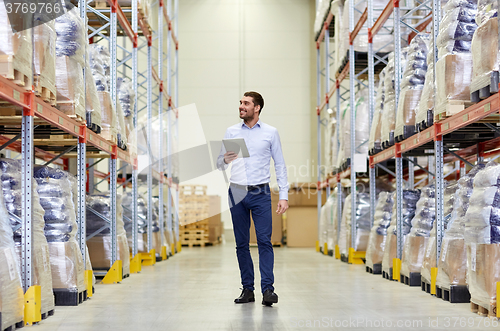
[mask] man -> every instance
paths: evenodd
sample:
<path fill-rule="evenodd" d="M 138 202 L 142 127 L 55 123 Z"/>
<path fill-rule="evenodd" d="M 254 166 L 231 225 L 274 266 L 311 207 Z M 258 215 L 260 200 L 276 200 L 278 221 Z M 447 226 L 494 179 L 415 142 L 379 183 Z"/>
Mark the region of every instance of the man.
<path fill-rule="evenodd" d="M 274 257 L 273 248 L 271 243 L 272 225 L 272 210 L 269 184 L 270 180 L 270 162 L 272 156 L 274 160 L 279 190 L 279 201 L 275 212 L 282 215 L 288 208 L 288 191 L 287 172 L 282 152 L 280 138 L 276 128 L 261 122 L 259 118 L 264 106 L 264 100 L 258 92 L 246 92 L 240 101 L 239 112 L 242 122 L 228 128 L 224 138 L 244 138 L 250 156 L 246 158 L 239 158 L 234 152 L 227 152 L 223 146 L 217 162 L 218 168 L 224 170 L 232 163 L 229 192 L 229 203 L 236 243 L 237 257 L 239 265 L 243 289 L 241 294 L 234 303 L 246 303 L 255 301 L 254 292 L 254 269 L 249 247 L 250 211 L 254 222 L 258 245 L 261 280 L 261 290 L 263 294 L 262 304 L 269 306 L 278 302 L 278 297 L 274 290 L 274 277 L 273 273 Z"/>

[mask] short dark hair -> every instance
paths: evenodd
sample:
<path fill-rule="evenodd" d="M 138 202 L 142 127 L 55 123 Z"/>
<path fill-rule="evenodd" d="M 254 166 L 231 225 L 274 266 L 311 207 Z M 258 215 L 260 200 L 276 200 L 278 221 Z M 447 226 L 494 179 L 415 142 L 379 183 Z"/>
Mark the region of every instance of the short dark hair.
<path fill-rule="evenodd" d="M 252 97 L 254 105 L 258 105 L 260 106 L 259 115 L 261 114 L 262 110 L 264 107 L 264 100 L 262 96 L 258 92 L 252 91 L 248 91 L 250 92 L 245 92 L 244 95 L 246 97 Z"/>

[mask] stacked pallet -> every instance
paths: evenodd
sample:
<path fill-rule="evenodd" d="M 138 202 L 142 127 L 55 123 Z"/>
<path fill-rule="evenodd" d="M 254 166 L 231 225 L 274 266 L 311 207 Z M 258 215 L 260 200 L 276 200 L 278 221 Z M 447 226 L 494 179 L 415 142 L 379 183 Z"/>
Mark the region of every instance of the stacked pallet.
<path fill-rule="evenodd" d="M 208 220 L 201 221 L 185 225 L 180 227 L 179 236 L 182 245 L 192 247 L 196 245 L 203 247 L 209 243 L 209 225 Z"/>
<path fill-rule="evenodd" d="M 207 193 L 207 186 L 199 185 L 180 185 L 179 200 L 179 225 L 186 225 L 203 220 L 209 217 L 209 199 Z"/>

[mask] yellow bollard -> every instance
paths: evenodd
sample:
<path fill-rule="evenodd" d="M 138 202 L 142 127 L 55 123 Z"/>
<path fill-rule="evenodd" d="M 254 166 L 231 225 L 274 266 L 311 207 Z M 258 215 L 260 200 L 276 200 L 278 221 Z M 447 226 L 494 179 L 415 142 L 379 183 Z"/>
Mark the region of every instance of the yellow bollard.
<path fill-rule="evenodd" d="M 166 246 L 162 246 L 161 248 L 161 252 L 160 255 L 162 259 L 162 261 L 165 260 L 167 260 L 168 256 L 167 255 L 167 248 Z"/>
<path fill-rule="evenodd" d="M 431 283 L 430 294 L 432 295 L 436 295 L 436 283 L 438 271 L 438 268 L 431 268 Z"/>
<path fill-rule="evenodd" d="M 171 252 L 172 256 L 175 255 L 176 251 L 175 253 L 175 245 L 173 242 L 171 245 Z"/>
<path fill-rule="evenodd" d="M 393 280 L 400 281 L 401 264 L 401 260 L 397 258 L 394 258 L 393 261 Z"/>
<path fill-rule="evenodd" d="M 25 303 L 24 308 L 24 319 L 25 325 L 33 325 L 33 324 L 41 321 L 41 286 L 37 285 L 32 285 L 34 286 L 29 287 L 24 296 Z"/>
<path fill-rule="evenodd" d="M 156 254 L 155 249 L 150 249 L 152 250 L 148 253 L 141 253 L 141 255 L 142 265 L 147 266 L 153 266 L 156 262 Z"/>
<path fill-rule="evenodd" d="M 341 258 L 340 249 L 339 251 L 339 247 L 337 244 L 335 247 L 335 259 L 339 259 Z"/>
<path fill-rule="evenodd" d="M 105 276 L 102 281 L 103 284 L 116 284 L 122 281 L 123 279 L 122 261 L 120 260 L 116 260 Z"/>
<path fill-rule="evenodd" d="M 89 298 L 93 296 L 93 271 L 91 270 L 85 270 L 85 285 L 87 292 L 87 297 Z"/>
<path fill-rule="evenodd" d="M 130 273 L 137 273 L 141 271 L 141 253 L 139 253 L 130 260 Z"/>
<path fill-rule="evenodd" d="M 316 252 L 320 252 L 320 245 L 319 241 L 320 240 L 316 241 Z"/>
<path fill-rule="evenodd" d="M 324 255 L 328 255 L 328 245 L 325 241 L 323 251 Z"/>

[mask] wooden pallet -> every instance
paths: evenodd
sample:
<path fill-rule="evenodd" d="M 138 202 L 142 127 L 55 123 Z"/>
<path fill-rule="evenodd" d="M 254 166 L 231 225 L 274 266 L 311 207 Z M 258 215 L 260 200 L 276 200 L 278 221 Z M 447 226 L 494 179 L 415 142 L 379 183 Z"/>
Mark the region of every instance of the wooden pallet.
<path fill-rule="evenodd" d="M 15 58 L 9 55 L 0 55 L 0 75 L 1 75 L 10 80 L 17 85 L 23 87 L 27 90 L 32 90 L 31 77 L 26 75 L 15 68 Z"/>
<path fill-rule="evenodd" d="M 468 100 L 448 100 L 448 101 L 445 105 L 441 104 L 438 110 L 436 106 L 434 117 L 434 122 L 437 122 L 459 113 L 468 107 L 472 105 L 472 103 Z"/>
<path fill-rule="evenodd" d="M 36 96 L 41 98 L 44 102 L 48 103 L 53 106 L 57 106 L 57 100 L 55 92 L 56 90 L 55 86 L 45 86 L 42 79 L 41 81 L 39 76 L 34 76 L 33 79 L 34 92 Z"/>
<path fill-rule="evenodd" d="M 2 330 L 4 331 L 11 331 L 25 327 L 24 326 L 24 321 L 19 321 L 21 322 L 18 322 L 10 326 L 9 326 Z"/>
<path fill-rule="evenodd" d="M 179 188 L 179 195 L 183 197 L 187 196 L 196 195 L 201 195 L 205 196 L 207 193 L 207 186 L 205 185 L 181 185 Z"/>
<path fill-rule="evenodd" d="M 184 225 L 180 227 L 180 231 L 189 230 L 204 230 L 208 231 L 209 227 L 208 220 L 203 220 L 201 221 L 195 222 L 190 224 Z"/>
<path fill-rule="evenodd" d="M 79 115 L 73 114 L 75 115 L 68 115 L 68 117 L 69 117 L 77 121 L 77 122 L 86 123 L 86 119 L 83 118 Z"/>
<path fill-rule="evenodd" d="M 478 314 L 480 316 L 488 317 L 492 318 L 496 318 L 496 303 L 490 303 L 490 307 L 486 308 L 471 301 L 470 303 L 471 307 L 471 312 Z"/>

